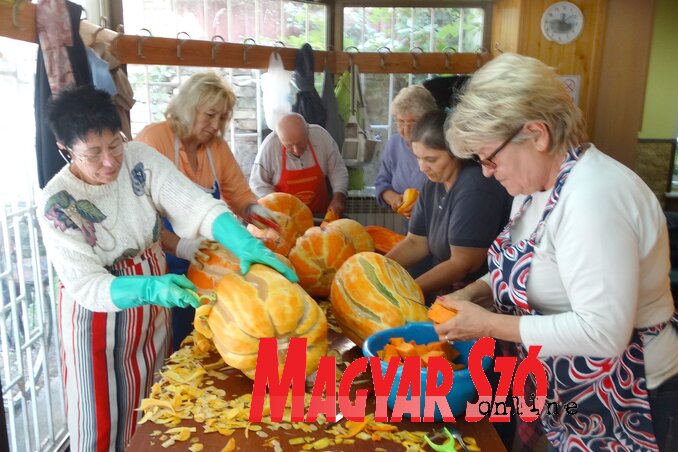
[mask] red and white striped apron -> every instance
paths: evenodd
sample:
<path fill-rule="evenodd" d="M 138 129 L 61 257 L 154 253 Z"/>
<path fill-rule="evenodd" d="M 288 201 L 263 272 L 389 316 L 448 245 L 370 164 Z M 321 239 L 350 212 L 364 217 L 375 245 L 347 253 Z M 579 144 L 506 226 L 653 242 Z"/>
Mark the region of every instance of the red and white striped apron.
<path fill-rule="evenodd" d="M 66 393 L 67 413 L 71 452 L 105 451 L 123 451 L 134 432 L 141 413 L 135 410 L 140 406 L 141 400 L 149 394 L 155 373 L 159 371 L 170 351 L 171 314 L 169 309 L 151 305 L 124 310 L 116 313 L 94 312 L 80 306 L 60 284 L 60 291 L 58 317 L 63 374 Z M 114 266 L 113 274 L 117 276 L 128 275 L 165 275 L 166 261 L 159 242 L 155 242 L 149 249 L 136 257 L 122 261 Z"/>

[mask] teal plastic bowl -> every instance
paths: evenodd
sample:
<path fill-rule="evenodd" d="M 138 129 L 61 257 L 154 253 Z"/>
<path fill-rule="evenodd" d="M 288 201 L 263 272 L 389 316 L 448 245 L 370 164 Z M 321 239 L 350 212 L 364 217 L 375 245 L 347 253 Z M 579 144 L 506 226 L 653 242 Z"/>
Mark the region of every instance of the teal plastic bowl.
<path fill-rule="evenodd" d="M 420 345 L 440 341 L 431 322 L 413 322 L 401 327 L 387 329 L 376 333 L 370 336 L 364 341 L 362 349 L 363 355 L 368 357 L 377 356 L 377 351 L 382 350 L 392 337 L 402 337 L 406 342 L 413 340 Z M 453 414 L 456 418 L 465 412 L 467 402 L 473 399 L 476 394 L 476 389 L 467 369 L 455 371 L 452 388 L 446 398 Z M 471 347 L 475 344 L 475 341 L 455 341 L 453 347 L 459 351 L 460 355 L 454 362 L 468 365 L 468 358 Z M 394 408 L 397 390 L 399 385 L 402 371 L 402 365 L 397 370 L 394 382 L 389 395 L 387 403 L 390 409 Z M 422 393 L 426 387 L 427 369 L 421 368 L 421 383 Z M 491 357 L 484 357 L 483 362 L 483 369 L 487 372 L 492 363 Z M 435 422 L 443 421 L 442 415 L 436 405 L 434 417 Z M 420 414 L 423 419 L 425 400 L 422 394 Z M 382 376 L 387 371 L 387 362 L 381 361 Z M 442 383 L 442 375 L 438 374 L 438 385 Z M 408 392 L 407 400 L 411 399 Z"/>

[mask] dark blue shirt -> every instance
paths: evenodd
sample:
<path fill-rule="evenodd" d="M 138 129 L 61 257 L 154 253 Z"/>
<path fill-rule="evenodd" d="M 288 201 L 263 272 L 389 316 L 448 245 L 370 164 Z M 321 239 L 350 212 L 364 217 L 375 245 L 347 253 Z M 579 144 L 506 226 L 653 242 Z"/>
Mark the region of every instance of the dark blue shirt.
<path fill-rule="evenodd" d="M 433 266 L 450 259 L 450 246 L 488 248 L 508 221 L 512 199 L 500 183 L 493 178 L 484 177 L 480 166 L 466 161 L 452 187 L 447 193 L 443 183 L 425 182 L 413 211 L 409 226 L 409 232 L 421 236 L 426 236 Z M 485 265 L 476 273 L 467 277 L 466 281 L 472 281 L 486 273 L 487 269 Z"/>

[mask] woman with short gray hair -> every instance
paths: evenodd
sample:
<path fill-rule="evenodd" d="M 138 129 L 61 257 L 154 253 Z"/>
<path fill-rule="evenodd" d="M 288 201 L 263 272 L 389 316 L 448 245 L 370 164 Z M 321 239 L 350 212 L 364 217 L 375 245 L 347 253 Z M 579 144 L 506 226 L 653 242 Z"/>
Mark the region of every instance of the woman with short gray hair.
<path fill-rule="evenodd" d="M 427 89 L 420 85 L 413 85 L 402 89 L 393 100 L 391 110 L 396 122 L 398 133 L 392 135 L 384 147 L 380 168 L 375 182 L 376 198 L 379 205 L 392 208 L 396 212 L 403 202 L 403 192 L 408 188 L 415 188 L 419 191 L 428 178 L 419 170 L 417 161 L 412 151 L 411 138 L 412 129 L 418 120 L 427 112 L 437 110 L 437 105 L 433 96 Z M 405 218 L 410 218 L 411 209 L 404 213 Z"/>

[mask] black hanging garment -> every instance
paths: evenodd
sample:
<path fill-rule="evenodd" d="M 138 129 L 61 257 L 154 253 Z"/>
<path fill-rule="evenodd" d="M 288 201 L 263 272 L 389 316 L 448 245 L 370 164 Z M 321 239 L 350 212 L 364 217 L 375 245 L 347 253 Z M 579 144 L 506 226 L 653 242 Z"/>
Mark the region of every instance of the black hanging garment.
<path fill-rule="evenodd" d="M 306 43 L 301 48 L 296 55 L 295 68 L 293 76 L 296 85 L 299 91 L 295 103 L 292 107 L 292 111 L 301 114 L 309 124 L 317 124 L 324 128 L 327 118 L 327 113 L 321 99 L 316 90 L 314 84 L 314 59 L 313 50 L 310 44 Z"/>
<path fill-rule="evenodd" d="M 42 50 L 39 45 L 38 52 L 36 75 L 34 104 L 36 131 L 36 147 L 39 187 L 43 188 L 47 183 L 66 163 L 57 151 L 56 140 L 48 125 L 46 113 L 46 106 L 52 95 L 47 76 Z M 93 83 L 88 63 L 84 44 L 79 34 L 80 17 L 82 13 L 82 6 L 66 1 L 72 32 L 73 46 L 66 49 L 70 60 L 76 85 L 79 86 Z"/>
<path fill-rule="evenodd" d="M 454 75 L 450 76 L 444 76 L 436 77 L 426 80 L 423 84 L 424 87 L 431 92 L 439 108 L 446 111 L 451 111 L 457 103 L 457 100 L 470 76 L 466 75 Z"/>

